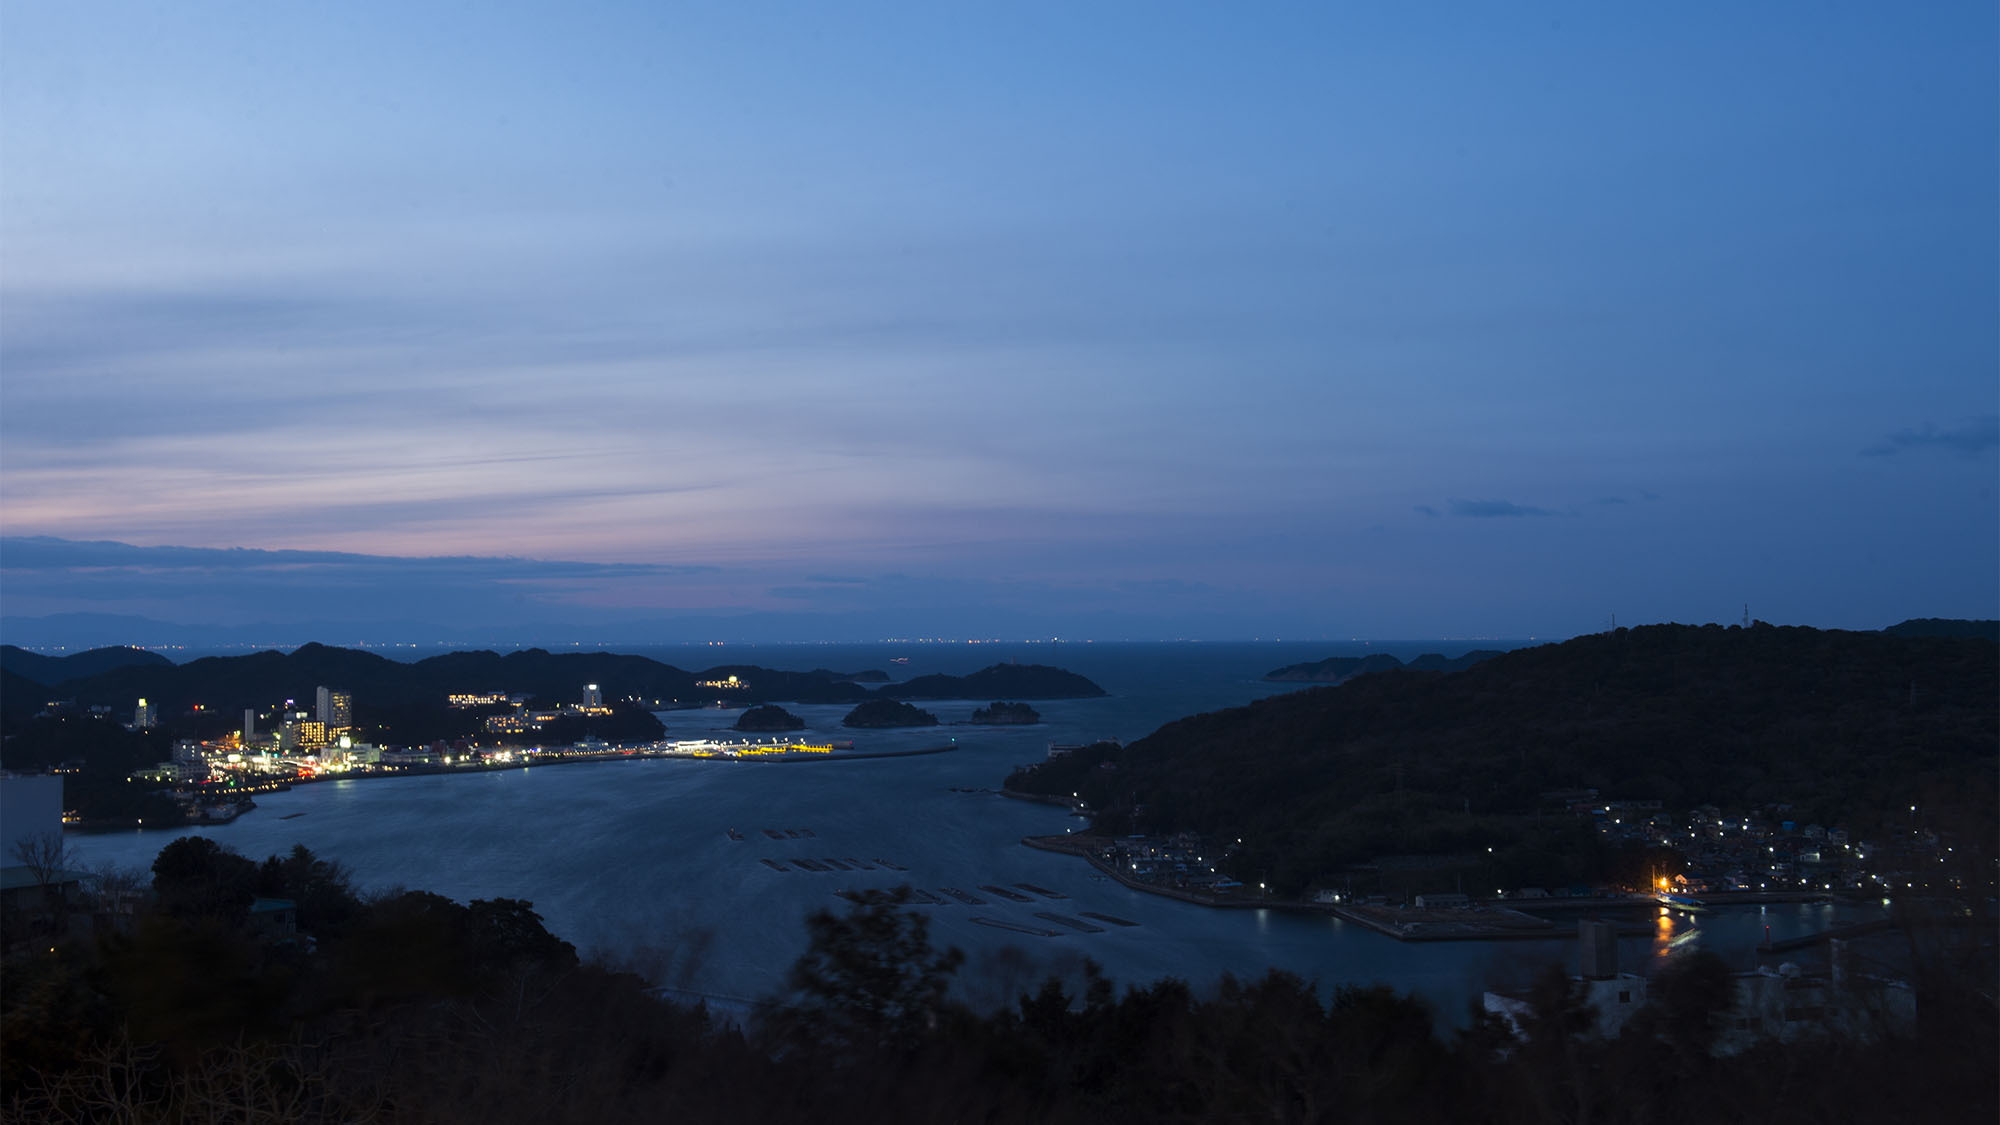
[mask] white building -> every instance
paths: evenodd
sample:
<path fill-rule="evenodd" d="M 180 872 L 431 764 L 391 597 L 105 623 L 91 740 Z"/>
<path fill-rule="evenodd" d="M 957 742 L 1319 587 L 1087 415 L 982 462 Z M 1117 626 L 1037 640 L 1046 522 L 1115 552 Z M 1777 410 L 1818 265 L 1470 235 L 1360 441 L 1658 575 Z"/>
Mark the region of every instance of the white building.
<path fill-rule="evenodd" d="M 1915 1029 L 1915 996 L 1907 983 L 1853 974 L 1847 941 L 1829 940 L 1830 972 L 1810 975 L 1794 963 L 1733 974 L 1734 1000 L 1713 1048 L 1719 1056 L 1739 1053 L 1762 1041 L 1792 1042 L 1814 1038 L 1847 1038 L 1867 1042 L 1888 1033 L 1909 1034 Z M 1597 1013 L 1596 1032 L 1605 1038 L 1615 1037 L 1647 1001 L 1649 981 L 1640 975 L 1616 972 L 1615 930 L 1609 923 L 1585 921 L 1578 927 L 1582 953 L 1581 971 L 1571 982 L 1582 985 L 1585 1002 Z M 1489 991 L 1484 994 L 1483 1009 L 1502 1018 L 1518 1033 L 1533 1009 L 1526 997 Z"/>

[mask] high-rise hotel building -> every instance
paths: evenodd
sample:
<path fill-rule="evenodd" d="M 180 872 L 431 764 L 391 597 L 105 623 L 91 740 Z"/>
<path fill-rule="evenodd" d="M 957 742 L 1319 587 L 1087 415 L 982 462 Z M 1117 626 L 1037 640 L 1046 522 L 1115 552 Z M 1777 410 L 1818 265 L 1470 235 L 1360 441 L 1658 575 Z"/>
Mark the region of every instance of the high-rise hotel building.
<path fill-rule="evenodd" d="M 317 690 L 316 720 L 331 732 L 352 727 L 352 696 L 348 691 L 321 686 Z"/>

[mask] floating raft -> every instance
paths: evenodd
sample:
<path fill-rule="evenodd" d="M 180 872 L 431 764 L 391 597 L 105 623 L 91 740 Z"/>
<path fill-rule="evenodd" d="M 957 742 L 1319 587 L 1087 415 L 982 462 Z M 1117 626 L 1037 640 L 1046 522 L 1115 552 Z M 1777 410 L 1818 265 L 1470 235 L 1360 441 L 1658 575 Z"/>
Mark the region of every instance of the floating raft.
<path fill-rule="evenodd" d="M 1033 936 L 1048 937 L 1058 937 L 1063 936 L 1061 931 L 1041 928 L 1013 922 L 981 916 L 976 916 L 971 920 L 977 924 Z"/>
<path fill-rule="evenodd" d="M 946 894 L 966 905 L 986 905 L 986 900 L 956 887 L 944 887 L 940 889 Z"/>
<path fill-rule="evenodd" d="M 785 838 L 784 834 L 774 829 L 769 828 L 765 828 L 761 831 L 768 837 L 775 840 L 781 840 Z"/>
<path fill-rule="evenodd" d="M 899 901 L 895 890 L 877 888 L 837 890 L 835 894 L 852 902 L 871 905 L 890 904 Z M 911 888 L 903 901 L 916 905 L 947 905 L 946 900 L 926 890 Z"/>
<path fill-rule="evenodd" d="M 1031 883 L 1015 883 L 1014 886 L 1044 897 L 1056 900 L 1066 900 L 1069 896 Z"/>
<path fill-rule="evenodd" d="M 1072 917 L 1051 912 L 1036 912 L 1034 916 L 1038 918 L 1074 929 L 1084 933 L 1105 933 L 1103 927 Z"/>
<path fill-rule="evenodd" d="M 1080 914 L 1084 917 L 1122 927 L 1137 927 L 1139 923 L 1114 916 L 1096 912 L 1084 911 Z"/>
<path fill-rule="evenodd" d="M 886 869 L 897 871 L 904 871 L 909 870 L 902 865 L 878 857 L 874 859 L 874 863 Z"/>
<path fill-rule="evenodd" d="M 875 870 L 874 865 L 859 859 L 852 857 L 844 857 L 844 862 L 852 865 L 857 868 L 865 870 Z"/>
<path fill-rule="evenodd" d="M 827 857 L 819 861 L 836 869 L 845 871 L 854 869 L 844 861 L 836 858 Z"/>
<path fill-rule="evenodd" d="M 1007 900 L 1018 903 L 1033 903 L 1034 899 L 1010 889 L 995 885 L 980 885 L 980 889 Z"/>
<path fill-rule="evenodd" d="M 791 862 L 801 869 L 817 872 L 825 872 L 832 869 L 818 861 L 810 859 L 796 859 Z"/>
<path fill-rule="evenodd" d="M 768 867 L 776 871 L 788 871 L 789 869 L 783 864 L 775 860 L 769 858 L 765 858 L 760 861 Z"/>

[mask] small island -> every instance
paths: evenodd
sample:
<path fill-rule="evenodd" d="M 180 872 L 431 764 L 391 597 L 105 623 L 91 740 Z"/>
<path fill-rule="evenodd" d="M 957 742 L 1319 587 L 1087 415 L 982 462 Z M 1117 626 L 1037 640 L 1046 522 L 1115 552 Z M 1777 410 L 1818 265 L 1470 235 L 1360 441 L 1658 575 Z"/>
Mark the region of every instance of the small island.
<path fill-rule="evenodd" d="M 876 694 L 884 697 L 909 700 L 970 700 L 1002 698 L 1025 699 L 1076 699 L 1101 697 L 1107 694 L 1103 688 L 1081 675 L 1062 669 L 1043 665 L 1006 663 L 993 665 L 966 676 L 934 674 L 917 677 L 904 683 L 884 685 Z"/>
<path fill-rule="evenodd" d="M 763 704 L 744 711 L 732 728 L 741 732 L 763 733 L 796 731 L 804 729 L 806 725 L 804 721 L 783 708 L 773 704 Z"/>
<path fill-rule="evenodd" d="M 888 699 L 873 699 L 856 707 L 841 721 L 844 727 L 875 729 L 937 726 L 938 721 L 935 715 L 910 704 Z"/>
<path fill-rule="evenodd" d="M 1041 715 L 1026 703 L 997 701 L 973 711 L 972 722 L 989 725 L 1030 725 L 1039 723 Z"/>

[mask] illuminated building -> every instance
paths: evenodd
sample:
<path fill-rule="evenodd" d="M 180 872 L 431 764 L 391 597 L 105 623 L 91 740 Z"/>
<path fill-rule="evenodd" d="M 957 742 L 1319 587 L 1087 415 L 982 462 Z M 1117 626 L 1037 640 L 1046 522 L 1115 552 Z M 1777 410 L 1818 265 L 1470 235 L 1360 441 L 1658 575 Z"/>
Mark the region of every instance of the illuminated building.
<path fill-rule="evenodd" d="M 583 698 L 583 708 L 588 709 L 602 708 L 602 694 L 598 684 L 589 684 L 585 686 Z"/>
<path fill-rule="evenodd" d="M 135 709 L 134 726 L 140 729 L 148 729 L 155 726 L 157 717 L 156 712 L 156 707 L 148 702 L 146 698 L 139 698 Z"/>
<path fill-rule="evenodd" d="M 344 729 L 352 726 L 352 696 L 348 691 L 321 686 L 317 690 L 316 719 L 326 727 L 333 729 Z"/>

